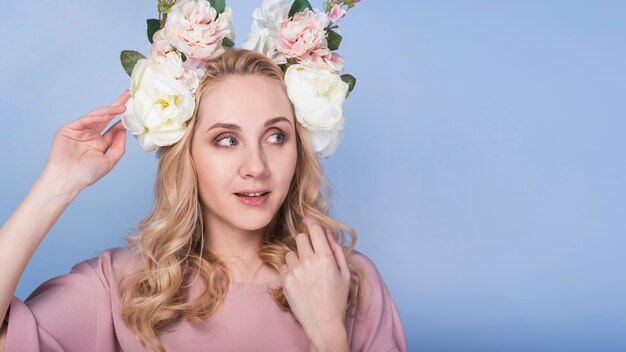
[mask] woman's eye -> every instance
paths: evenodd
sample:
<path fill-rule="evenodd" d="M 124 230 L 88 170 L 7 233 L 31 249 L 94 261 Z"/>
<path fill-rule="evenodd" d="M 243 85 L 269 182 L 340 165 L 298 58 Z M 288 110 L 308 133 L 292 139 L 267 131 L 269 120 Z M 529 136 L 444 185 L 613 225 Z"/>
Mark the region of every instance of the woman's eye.
<path fill-rule="evenodd" d="M 222 135 L 224 136 L 220 137 L 216 140 L 216 144 L 221 146 L 228 147 L 234 145 L 236 140 L 234 136 L 228 135 Z M 222 142 L 225 141 L 227 142 Z"/>
<path fill-rule="evenodd" d="M 215 140 L 215 144 L 219 146 L 228 148 L 233 146 L 237 144 L 237 140 L 235 136 L 228 134 L 224 134 L 219 137 Z M 287 137 L 287 134 L 283 132 L 278 132 L 273 134 L 269 137 L 271 143 L 278 144 L 284 144 Z"/>
<path fill-rule="evenodd" d="M 279 140 L 275 142 L 278 143 L 284 143 L 284 142 L 286 138 L 286 134 L 281 132 L 279 132 L 271 135 L 270 137 L 274 137 L 275 138 L 271 138 L 274 140 L 278 139 Z M 273 136 L 277 136 L 277 139 L 276 137 Z"/>

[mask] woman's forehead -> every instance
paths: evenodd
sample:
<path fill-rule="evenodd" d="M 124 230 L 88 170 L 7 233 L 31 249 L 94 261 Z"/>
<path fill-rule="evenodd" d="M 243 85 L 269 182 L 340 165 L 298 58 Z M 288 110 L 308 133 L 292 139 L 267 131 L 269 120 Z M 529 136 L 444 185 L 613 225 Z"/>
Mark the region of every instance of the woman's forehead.
<path fill-rule="evenodd" d="M 269 119 L 281 116 L 285 117 L 293 124 L 293 115 L 290 102 L 286 92 L 279 82 L 268 78 L 248 75 L 249 76 L 233 76 L 227 78 L 203 92 L 198 113 L 198 117 L 204 125 L 220 122 L 251 126 L 258 124 L 263 124 Z"/>

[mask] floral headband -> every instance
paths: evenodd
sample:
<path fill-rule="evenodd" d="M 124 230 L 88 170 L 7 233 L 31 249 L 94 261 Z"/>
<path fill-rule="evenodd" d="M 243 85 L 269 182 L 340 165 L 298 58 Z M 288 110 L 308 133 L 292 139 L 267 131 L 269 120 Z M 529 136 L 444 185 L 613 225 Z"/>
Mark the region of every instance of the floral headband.
<path fill-rule="evenodd" d="M 131 78 L 130 90 L 131 96 L 121 117 L 122 123 L 137 139 L 146 152 L 178 142 L 182 137 L 195 108 L 195 93 L 204 71 L 202 63 L 218 56 L 234 45 L 235 34 L 232 24 L 232 9 L 226 5 L 224 0 L 158 0 L 159 19 L 147 19 L 147 35 L 151 44 L 148 58 L 136 51 L 124 50 L 121 54 L 122 65 Z M 310 132 L 312 147 L 319 157 L 326 158 L 333 154 L 340 141 L 344 125 L 343 104 L 357 82 L 351 74 L 341 74 L 344 58 L 336 53 L 342 38 L 337 30 L 339 21 L 359 0 L 324 0 L 324 11 L 312 8 L 308 0 L 264 0 L 261 6 L 253 11 L 253 22 L 243 48 L 263 53 L 283 70 L 289 99 L 293 103 L 297 121 Z"/>

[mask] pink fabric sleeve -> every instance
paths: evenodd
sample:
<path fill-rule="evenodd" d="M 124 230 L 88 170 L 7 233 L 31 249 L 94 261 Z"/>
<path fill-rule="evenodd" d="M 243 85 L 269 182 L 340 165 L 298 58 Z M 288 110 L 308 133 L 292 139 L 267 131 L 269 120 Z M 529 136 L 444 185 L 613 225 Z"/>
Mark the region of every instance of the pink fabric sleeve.
<path fill-rule="evenodd" d="M 365 293 L 361 312 L 353 319 L 352 326 L 348 331 L 351 336 L 350 351 L 367 352 L 371 351 L 382 352 L 406 352 L 407 348 L 401 320 L 393 299 L 382 277 L 373 262 L 365 255 L 355 250 L 354 254 L 365 271 L 366 281 L 363 286 Z"/>
<path fill-rule="evenodd" d="M 112 319 L 110 298 L 104 276 L 98 274 L 92 265 L 85 261 L 75 265 L 70 273 L 48 280 L 35 289 L 24 302 L 14 296 L 9 307 L 6 352 L 55 351 L 115 351 L 115 336 Z"/>

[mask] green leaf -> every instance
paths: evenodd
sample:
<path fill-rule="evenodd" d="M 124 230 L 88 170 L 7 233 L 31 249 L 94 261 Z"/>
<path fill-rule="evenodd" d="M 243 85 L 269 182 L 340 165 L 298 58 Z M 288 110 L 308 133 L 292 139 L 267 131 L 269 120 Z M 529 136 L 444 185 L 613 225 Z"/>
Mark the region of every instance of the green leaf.
<path fill-rule="evenodd" d="M 326 3 L 325 12 L 329 14 L 332 9 L 333 3 L 331 2 L 327 2 L 329 3 Z"/>
<path fill-rule="evenodd" d="M 223 13 L 225 9 L 225 0 L 209 0 L 211 7 L 213 7 L 216 11 L 219 14 Z"/>
<path fill-rule="evenodd" d="M 142 54 L 133 50 L 123 50 L 120 55 L 121 62 L 124 69 L 130 77 L 131 75 L 136 63 L 141 59 L 146 57 Z"/>
<path fill-rule="evenodd" d="M 329 30 L 327 34 L 328 47 L 331 51 L 333 50 L 337 50 L 342 40 L 342 36 L 336 32 L 332 30 Z"/>
<path fill-rule="evenodd" d="M 344 74 L 339 77 L 345 82 L 348 83 L 348 91 L 346 95 L 346 99 L 347 98 L 352 90 L 353 90 L 356 83 L 356 78 L 353 76 L 349 74 Z"/>
<path fill-rule="evenodd" d="M 153 43 L 153 39 L 154 33 L 160 29 L 160 20 L 158 19 L 147 19 L 147 35 L 149 40 L 151 44 Z"/>
<path fill-rule="evenodd" d="M 287 63 L 290 64 L 296 64 L 298 63 L 295 59 L 291 58 L 287 58 Z"/>
<path fill-rule="evenodd" d="M 312 10 L 312 7 L 308 0 L 294 0 L 290 9 L 288 16 L 290 18 L 292 18 L 296 13 L 304 11 L 305 9 L 309 9 Z"/>
<path fill-rule="evenodd" d="M 236 44 L 229 38 L 227 37 L 224 37 L 222 41 L 222 45 L 225 47 L 232 47 Z"/>

